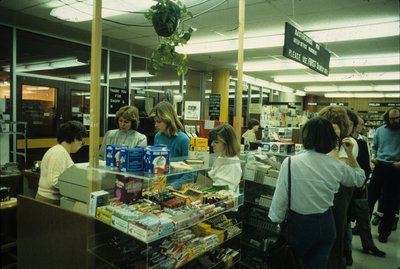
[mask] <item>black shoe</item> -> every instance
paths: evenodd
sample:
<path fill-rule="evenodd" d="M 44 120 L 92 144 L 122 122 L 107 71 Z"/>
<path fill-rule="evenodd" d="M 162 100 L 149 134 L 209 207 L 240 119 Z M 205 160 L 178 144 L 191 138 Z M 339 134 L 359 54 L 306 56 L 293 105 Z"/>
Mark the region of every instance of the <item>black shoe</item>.
<path fill-rule="evenodd" d="M 376 213 L 373 214 L 374 218 L 372 220 L 372 225 L 376 226 L 380 224 L 379 223 L 381 222 L 382 217 L 380 216 Z"/>
<path fill-rule="evenodd" d="M 379 242 L 384 243 L 386 243 L 388 240 L 388 236 L 385 236 L 381 234 L 379 234 L 378 238 Z"/>
<path fill-rule="evenodd" d="M 375 246 L 374 247 L 366 248 L 363 249 L 363 253 L 370 254 L 380 257 L 384 257 L 386 254 L 386 253 L 380 250 Z"/>
<path fill-rule="evenodd" d="M 352 230 L 352 235 L 360 235 L 359 231 L 357 227 L 354 227 Z"/>
<path fill-rule="evenodd" d="M 394 232 L 397 228 L 397 226 L 399 219 L 399 217 L 396 217 L 393 223 L 392 229 Z"/>
<path fill-rule="evenodd" d="M 352 252 L 350 251 L 346 251 L 345 256 L 346 262 L 346 266 L 351 266 L 353 263 Z"/>

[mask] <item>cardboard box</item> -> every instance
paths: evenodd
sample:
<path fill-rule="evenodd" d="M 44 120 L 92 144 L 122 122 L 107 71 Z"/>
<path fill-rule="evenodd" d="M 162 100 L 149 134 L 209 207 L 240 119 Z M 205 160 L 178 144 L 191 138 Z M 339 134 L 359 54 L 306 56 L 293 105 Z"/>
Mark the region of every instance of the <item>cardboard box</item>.
<path fill-rule="evenodd" d="M 108 204 L 109 198 L 109 194 L 108 192 L 104 190 L 100 190 L 100 191 L 93 192 L 90 194 L 89 209 L 89 215 L 96 217 L 97 209 L 99 207 Z"/>

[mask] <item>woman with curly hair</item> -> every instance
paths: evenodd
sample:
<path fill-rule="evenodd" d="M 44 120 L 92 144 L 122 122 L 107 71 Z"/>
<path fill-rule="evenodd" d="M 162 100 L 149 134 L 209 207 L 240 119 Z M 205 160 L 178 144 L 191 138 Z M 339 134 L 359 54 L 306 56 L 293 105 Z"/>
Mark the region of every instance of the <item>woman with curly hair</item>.
<path fill-rule="evenodd" d="M 123 106 L 117 111 L 116 116 L 114 120 L 119 129 L 111 130 L 106 133 L 103 140 L 99 153 L 99 158 L 103 161 L 105 158 L 107 145 L 124 144 L 131 148 L 138 146 L 147 146 L 147 137 L 137 131 L 139 124 L 139 116 L 138 109 L 133 106 Z"/>

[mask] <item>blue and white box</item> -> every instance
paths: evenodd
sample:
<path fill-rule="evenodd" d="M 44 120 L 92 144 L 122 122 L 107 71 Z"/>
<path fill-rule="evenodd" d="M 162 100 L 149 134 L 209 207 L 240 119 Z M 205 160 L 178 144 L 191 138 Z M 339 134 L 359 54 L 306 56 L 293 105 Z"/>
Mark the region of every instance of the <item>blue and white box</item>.
<path fill-rule="evenodd" d="M 116 144 L 114 145 L 107 145 L 106 148 L 106 166 L 115 167 L 119 167 L 120 155 L 120 150 L 122 149 L 126 149 L 129 147 L 126 145 L 120 144 Z"/>
<path fill-rule="evenodd" d="M 170 154 L 170 150 L 165 146 L 150 146 L 145 149 L 145 171 L 148 173 L 157 174 L 168 173 L 169 171 Z"/>
<path fill-rule="evenodd" d="M 125 172 L 137 172 L 144 171 L 144 148 L 146 147 L 134 147 L 136 148 L 121 149 L 120 152 L 120 163 L 119 167 L 120 171 Z"/>

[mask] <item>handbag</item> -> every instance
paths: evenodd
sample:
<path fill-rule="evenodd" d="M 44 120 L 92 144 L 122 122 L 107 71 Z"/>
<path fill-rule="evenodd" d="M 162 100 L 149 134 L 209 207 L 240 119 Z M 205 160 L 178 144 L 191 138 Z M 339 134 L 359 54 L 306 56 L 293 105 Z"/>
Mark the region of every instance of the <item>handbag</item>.
<path fill-rule="evenodd" d="M 277 241 L 269 247 L 267 255 L 267 265 L 268 269 L 299 269 L 303 268 L 303 267 L 298 260 L 294 255 L 289 245 L 290 231 L 290 216 L 291 194 L 291 171 L 290 166 L 291 162 L 291 158 L 289 156 L 288 165 L 288 212 L 285 220 L 282 225 L 287 225 L 287 229 L 288 233 L 287 240 L 282 234 L 283 227 L 281 227 L 281 232 Z"/>

